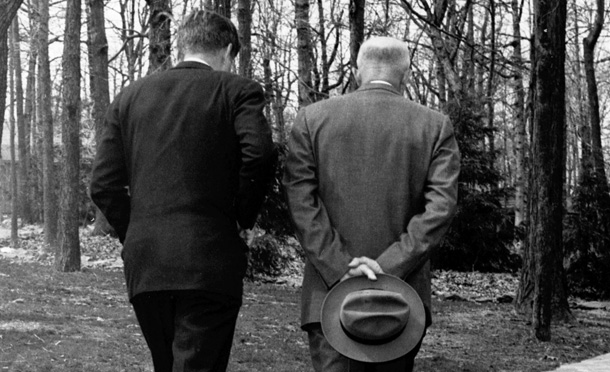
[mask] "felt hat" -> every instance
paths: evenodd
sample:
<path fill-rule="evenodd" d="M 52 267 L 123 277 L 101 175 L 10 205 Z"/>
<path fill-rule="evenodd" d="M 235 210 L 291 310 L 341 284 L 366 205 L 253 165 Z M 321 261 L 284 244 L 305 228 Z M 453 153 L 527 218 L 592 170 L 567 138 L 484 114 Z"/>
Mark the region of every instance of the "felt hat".
<path fill-rule="evenodd" d="M 377 274 L 377 281 L 371 281 L 365 276 L 352 277 L 339 283 L 330 290 L 322 304 L 321 315 L 321 323 L 323 332 L 330 345 L 346 357 L 362 362 L 379 363 L 396 359 L 408 353 L 419 343 L 425 328 L 425 310 L 420 297 L 410 285 L 397 277 L 385 274 Z"/>

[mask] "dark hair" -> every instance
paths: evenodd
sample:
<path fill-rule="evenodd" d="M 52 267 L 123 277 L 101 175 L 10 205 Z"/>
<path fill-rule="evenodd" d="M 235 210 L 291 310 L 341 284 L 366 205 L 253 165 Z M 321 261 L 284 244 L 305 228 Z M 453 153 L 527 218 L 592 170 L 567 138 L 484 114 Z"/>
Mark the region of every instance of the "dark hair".
<path fill-rule="evenodd" d="M 184 18 L 181 25 L 178 30 L 178 48 L 183 54 L 185 51 L 196 52 L 213 52 L 226 47 L 227 45 L 232 44 L 231 56 L 235 58 L 241 47 L 237 30 L 233 23 L 227 18 L 217 13 L 204 10 L 194 9 L 189 15 Z"/>

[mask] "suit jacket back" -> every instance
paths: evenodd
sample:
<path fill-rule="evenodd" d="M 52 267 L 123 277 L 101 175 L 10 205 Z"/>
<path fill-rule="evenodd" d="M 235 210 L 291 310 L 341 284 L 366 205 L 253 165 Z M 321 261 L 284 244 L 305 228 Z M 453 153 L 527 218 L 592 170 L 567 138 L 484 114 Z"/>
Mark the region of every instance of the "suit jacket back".
<path fill-rule="evenodd" d="M 307 254 L 302 296 L 302 323 L 319 322 L 319 309 L 328 290 L 346 273 L 348 262 L 354 257 L 367 256 L 377 260 L 385 272 L 403 278 L 417 290 L 426 305 L 430 305 L 430 282 L 428 261 L 430 252 L 440 241 L 454 212 L 457 194 L 457 177 L 459 166 L 459 155 L 451 124 L 446 116 L 405 99 L 392 87 L 380 84 L 370 84 L 351 94 L 310 105 L 301 111 L 292 132 L 285 182 L 291 212 L 302 244 Z"/>
<path fill-rule="evenodd" d="M 167 71 L 144 78 L 123 90 L 110 107 L 94 170 L 91 191 L 93 199 L 117 231 L 124 243 L 123 256 L 129 296 L 148 291 L 179 289 L 203 289 L 241 295 L 241 283 L 246 267 L 246 246 L 239 237 L 236 220 L 246 229 L 253 224 L 264 195 L 265 184 L 271 172 L 272 146 L 270 131 L 262 112 L 265 102 L 262 90 L 258 84 L 233 74 L 216 71 L 198 62 L 187 62 Z"/>

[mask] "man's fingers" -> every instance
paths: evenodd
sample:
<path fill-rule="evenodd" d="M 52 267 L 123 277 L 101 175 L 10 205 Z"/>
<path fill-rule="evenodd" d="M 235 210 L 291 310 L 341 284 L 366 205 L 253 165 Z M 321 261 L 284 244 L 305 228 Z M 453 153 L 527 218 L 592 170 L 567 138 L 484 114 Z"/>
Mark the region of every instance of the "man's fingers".
<path fill-rule="evenodd" d="M 367 266 L 377 274 L 383 274 L 383 271 L 377 261 L 365 256 L 361 256 L 363 257 L 357 257 L 352 259 L 348 266 L 351 268 L 356 268 L 360 266 L 361 265 L 365 265 Z"/>

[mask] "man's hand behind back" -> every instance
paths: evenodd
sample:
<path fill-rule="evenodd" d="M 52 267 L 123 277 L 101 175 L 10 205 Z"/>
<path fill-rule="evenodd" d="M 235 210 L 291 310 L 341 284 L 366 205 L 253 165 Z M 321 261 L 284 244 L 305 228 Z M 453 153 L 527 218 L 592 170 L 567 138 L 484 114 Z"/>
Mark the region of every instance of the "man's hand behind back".
<path fill-rule="evenodd" d="M 367 276 L 369 280 L 377 280 L 376 274 L 383 274 L 383 271 L 378 263 L 374 260 L 368 257 L 363 256 L 353 258 L 351 262 L 348 265 L 349 269 L 347 273 L 342 277 L 341 281 L 345 280 L 352 277 L 361 276 Z"/>

